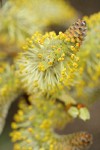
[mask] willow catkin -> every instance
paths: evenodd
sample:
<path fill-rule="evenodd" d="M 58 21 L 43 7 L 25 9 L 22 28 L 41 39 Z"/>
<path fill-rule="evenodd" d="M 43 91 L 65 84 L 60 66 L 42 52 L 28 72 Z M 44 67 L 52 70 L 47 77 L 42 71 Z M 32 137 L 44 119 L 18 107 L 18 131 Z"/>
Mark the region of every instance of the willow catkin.
<path fill-rule="evenodd" d="M 20 53 L 17 62 L 18 68 L 18 74 L 21 79 L 23 86 L 29 94 L 30 93 L 38 92 L 40 91 L 43 95 L 43 93 L 47 93 L 52 95 L 63 88 L 65 86 L 69 87 L 69 86 L 74 84 L 74 82 L 75 72 L 79 72 L 77 70 L 79 58 L 77 56 L 77 52 L 78 52 L 86 33 L 86 24 L 83 20 L 79 20 L 70 27 L 65 33 L 60 32 L 57 36 L 55 32 L 50 32 L 43 35 L 40 33 L 35 33 L 31 38 L 27 40 L 26 44 L 23 46 L 24 52 Z"/>

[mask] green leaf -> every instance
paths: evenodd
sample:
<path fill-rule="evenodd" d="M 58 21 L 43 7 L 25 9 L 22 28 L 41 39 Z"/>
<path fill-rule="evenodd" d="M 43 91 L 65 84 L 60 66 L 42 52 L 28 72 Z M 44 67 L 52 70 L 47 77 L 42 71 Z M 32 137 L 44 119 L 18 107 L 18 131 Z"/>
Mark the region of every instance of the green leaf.
<path fill-rule="evenodd" d="M 69 115 L 73 117 L 74 118 L 76 118 L 79 114 L 79 112 L 77 108 L 73 106 L 69 108 L 71 109 L 68 110 Z"/>
<path fill-rule="evenodd" d="M 79 111 L 79 118 L 85 121 L 90 119 L 90 115 L 89 111 L 85 106 L 83 109 L 82 107 Z"/>

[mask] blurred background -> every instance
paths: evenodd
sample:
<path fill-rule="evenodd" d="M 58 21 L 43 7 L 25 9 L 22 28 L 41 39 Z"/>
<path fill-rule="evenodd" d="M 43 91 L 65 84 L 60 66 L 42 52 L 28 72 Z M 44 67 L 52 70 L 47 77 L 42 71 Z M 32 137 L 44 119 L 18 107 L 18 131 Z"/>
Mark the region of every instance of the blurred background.
<path fill-rule="evenodd" d="M 100 150 L 100 102 L 98 99 L 98 101 L 94 103 L 90 110 L 91 112 L 91 119 L 88 121 L 84 123 L 83 121 L 77 119 L 73 121 L 73 122 L 66 126 L 67 127 L 63 130 L 65 131 L 58 131 L 61 135 L 62 133 L 64 134 L 71 133 L 77 131 L 87 131 L 93 134 L 94 141 L 92 147 L 91 146 L 90 150 Z M 88 16 L 92 14 L 100 11 L 100 0 L 69 0 L 70 4 L 79 12 L 79 17 L 85 16 L 88 15 Z M 10 130 L 11 132 L 10 123 L 13 119 L 13 115 L 16 111 L 17 110 L 16 106 L 18 102 L 18 100 L 11 105 L 10 110 L 7 117 L 6 124 L 4 128 L 4 130 L 1 136 L 0 137 L 0 150 L 12 150 L 12 143 L 10 142 L 9 135 Z M 55 25 L 55 23 L 50 26 L 49 30 L 54 30 L 58 32 L 59 30 L 63 31 L 65 30 L 65 26 L 61 25 L 63 24 L 57 25 Z M 1 2 L 1 7 L 7 1 L 5 0 L 0 0 Z"/>

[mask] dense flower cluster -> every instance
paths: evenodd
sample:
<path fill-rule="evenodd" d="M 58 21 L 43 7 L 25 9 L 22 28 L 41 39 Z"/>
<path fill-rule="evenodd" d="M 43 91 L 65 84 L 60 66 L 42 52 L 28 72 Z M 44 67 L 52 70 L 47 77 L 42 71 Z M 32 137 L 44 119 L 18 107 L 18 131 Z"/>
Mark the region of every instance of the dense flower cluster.
<path fill-rule="evenodd" d="M 73 21 L 77 15 L 76 10 L 63 0 L 30 0 L 30 2 L 27 0 L 8 0 L 2 7 L 0 10 L 0 135 L 3 129 L 8 111 L 11 104 L 16 98 L 19 99 L 19 108 L 17 112 L 14 116 L 14 120 L 11 125 L 13 131 L 9 134 L 14 144 L 14 150 L 84 150 L 89 148 L 92 143 L 92 136 L 86 132 L 80 132 L 67 135 L 59 135 L 55 129 L 63 129 L 67 123 L 77 117 L 85 121 L 90 119 L 90 114 L 85 104 L 85 100 L 91 99 L 99 88 L 100 80 L 100 33 L 99 35 L 100 27 L 100 12 L 89 17 L 84 17 L 83 20 L 79 19 L 64 32 L 47 32 L 43 35 L 43 31 L 50 30 L 49 26 L 53 24 L 61 24 L 67 26 Z M 26 42 L 23 46 L 22 51 L 21 50 L 22 43 L 27 36 Z M 85 34 L 88 27 L 87 35 Z M 86 39 L 84 41 L 85 35 Z"/>
<path fill-rule="evenodd" d="M 54 1 L 49 0 L 43 1 L 45 0 L 30 0 L 30 4 L 28 0 L 22 0 L 21 4 L 20 1 L 21 0 L 9 0 L 12 2 L 16 5 L 21 8 L 23 5 L 25 9 L 26 7 L 27 9 L 32 11 L 33 18 L 35 25 L 33 23 L 33 26 L 38 27 L 36 26 L 40 27 L 38 29 L 40 28 L 43 23 L 43 26 L 41 27 L 44 27 L 48 25 L 55 24 L 61 24 L 62 21 L 62 24 L 66 22 L 68 25 L 72 22 L 73 22 L 73 20 L 77 18 L 78 13 L 70 4 L 68 0 L 66 2 L 63 0 L 52 0 Z M 70 13 L 67 12 L 71 11 L 70 12 Z"/>
<path fill-rule="evenodd" d="M 71 7 L 69 3 L 67 5 L 63 0 L 59 0 L 59 2 L 47 0 L 44 3 L 44 0 L 30 0 L 30 4 L 28 0 L 26 0 L 22 2 L 19 0 L 16 1 L 8 0 L 2 8 L 1 7 L 0 14 L 0 50 L 12 52 L 13 50 L 14 52 L 19 50 L 22 44 L 26 37 L 31 35 L 36 31 L 44 31 L 44 30 L 49 24 L 53 24 L 55 21 L 59 23 L 63 21 L 69 22 L 70 18 L 75 18 L 77 15 L 76 11 Z M 70 14 L 66 12 L 70 10 Z"/>
<path fill-rule="evenodd" d="M 82 150 L 90 145 L 92 141 L 92 138 L 90 134 L 83 132 L 78 133 L 64 136 L 57 135 L 54 131 L 54 128 L 61 128 L 62 127 L 71 120 L 70 116 L 68 115 L 64 105 L 54 100 L 46 101 L 42 99 L 34 99 L 34 97 L 30 97 L 30 99 L 31 105 L 26 104 L 25 100 L 21 101 L 19 105 L 19 109 L 17 113 L 14 117 L 15 122 L 12 123 L 13 132 L 9 135 L 12 137 L 12 141 L 15 142 L 14 149 L 15 150 L 39 150 L 43 150 L 47 149 L 48 150 L 72 150 L 77 149 Z"/>
<path fill-rule="evenodd" d="M 9 65 L 8 64 L 4 62 L 0 62 L 0 134 L 4 126 L 5 120 L 9 107 L 13 100 L 15 100 L 15 99 L 19 94 L 20 93 L 19 88 L 20 90 L 19 85 L 19 81 L 16 77 L 15 75 L 14 68 Z"/>
<path fill-rule="evenodd" d="M 78 54 L 80 58 L 79 67 L 80 72 L 81 76 L 79 78 L 80 81 L 78 82 L 77 87 L 77 99 L 87 99 L 89 103 L 94 101 L 95 100 L 98 93 L 99 93 L 100 77 L 100 33 L 100 12 L 89 17 L 84 17 L 84 19 L 87 23 L 87 27 L 88 29 L 86 38 L 81 48 L 80 47 L 80 52 Z M 89 100 L 90 98 L 90 102 Z"/>
<path fill-rule="evenodd" d="M 56 92 L 60 90 L 65 86 L 69 87 L 69 86 L 74 84 L 74 80 L 75 74 L 77 70 L 79 58 L 76 55 L 82 42 L 84 39 L 86 32 L 86 25 L 84 21 L 80 20 L 79 20 L 69 28 L 65 33 L 60 32 L 57 36 L 55 32 L 45 33 L 47 34 L 43 35 L 40 33 L 36 33 L 29 39 L 27 39 L 26 45 L 23 46 L 24 52 L 20 53 L 18 62 L 19 70 L 18 74 L 20 75 L 21 79 L 22 82 L 25 88 L 28 92 L 29 93 L 33 93 L 38 92 L 47 93 L 52 95 Z"/>
<path fill-rule="evenodd" d="M 19 81 L 16 77 L 14 69 L 14 67 L 7 64 L 8 63 L 1 62 L 0 65 L 0 105 L 4 105 L 7 101 L 13 101 L 11 100 L 15 99 L 16 95 L 18 95 L 19 91 Z"/>

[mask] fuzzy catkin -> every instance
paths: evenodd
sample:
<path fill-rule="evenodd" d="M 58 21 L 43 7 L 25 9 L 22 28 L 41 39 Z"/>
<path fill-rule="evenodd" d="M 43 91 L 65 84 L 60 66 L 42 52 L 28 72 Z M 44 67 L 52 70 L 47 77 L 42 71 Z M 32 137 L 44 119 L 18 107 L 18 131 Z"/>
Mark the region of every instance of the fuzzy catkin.
<path fill-rule="evenodd" d="M 100 83 L 100 33 L 100 12 L 94 14 L 89 17 L 84 17 L 85 22 L 86 20 L 87 26 L 87 35 L 84 42 L 80 48 L 80 53 L 79 51 L 78 55 L 80 58 L 79 65 L 79 69 L 80 75 L 76 80 L 78 81 L 76 85 L 76 91 L 74 92 L 76 96 L 76 99 L 82 99 L 86 100 L 84 102 L 88 104 L 89 104 L 98 99 Z"/>
<path fill-rule="evenodd" d="M 14 144 L 14 150 L 20 149 L 31 150 L 40 150 L 44 149 L 51 150 L 69 150 L 68 148 L 70 148 L 70 150 L 82 150 L 87 149 L 92 143 L 92 137 L 89 133 L 85 132 L 74 133 L 69 135 L 65 135 L 65 136 L 58 135 L 54 132 L 54 128 L 58 128 L 59 127 L 60 129 L 68 123 L 71 119 L 69 115 L 67 113 L 67 109 L 65 112 L 65 106 L 64 106 L 60 103 L 56 103 L 56 101 L 52 100 L 48 101 L 41 99 L 34 99 L 34 97 L 30 97 L 30 101 L 32 104 L 30 105 L 26 104 L 25 100 L 23 99 L 19 104 L 19 109 L 17 113 L 14 117 L 14 121 L 12 124 L 12 128 L 13 130 L 11 134 L 10 135 Z"/>
<path fill-rule="evenodd" d="M 74 81 L 75 73 L 77 72 L 79 57 L 77 57 L 77 53 L 79 50 L 81 44 L 84 39 L 86 32 L 86 24 L 83 20 L 79 20 L 70 27 L 65 33 L 60 32 L 57 36 L 55 32 L 46 33 L 45 36 L 38 32 L 34 34 L 31 38 L 27 40 L 26 44 L 23 46 L 24 52 L 20 53 L 19 56 L 17 63 L 18 67 L 18 74 L 24 87 L 27 92 L 32 94 L 36 92 L 44 94 L 53 95 L 64 88 L 65 86 L 68 87 L 74 85 Z"/>

